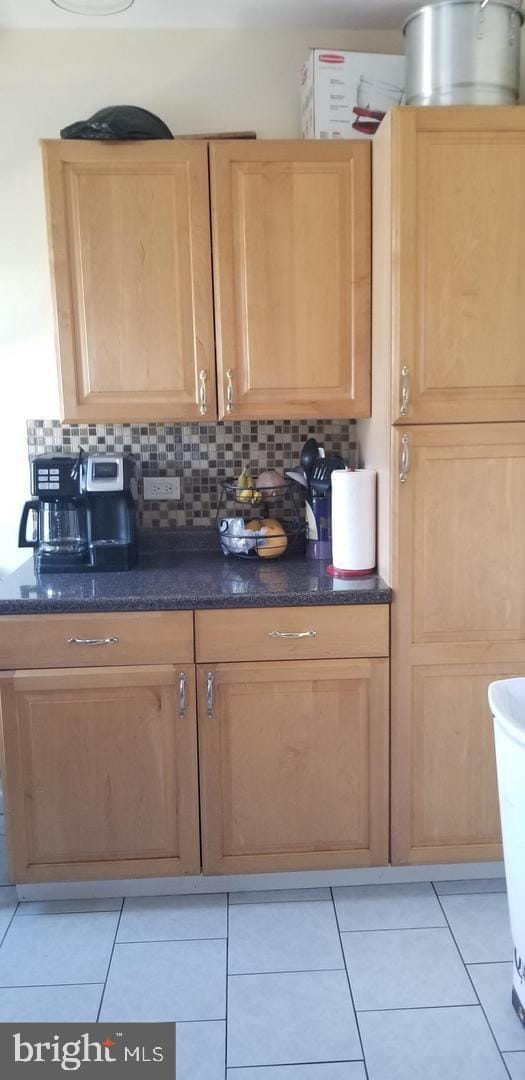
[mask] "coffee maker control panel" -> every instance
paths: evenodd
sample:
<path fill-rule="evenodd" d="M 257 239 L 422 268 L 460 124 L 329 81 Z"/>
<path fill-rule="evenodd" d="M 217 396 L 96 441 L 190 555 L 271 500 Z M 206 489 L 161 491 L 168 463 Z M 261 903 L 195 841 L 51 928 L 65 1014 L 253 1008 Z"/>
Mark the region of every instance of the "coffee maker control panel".
<path fill-rule="evenodd" d="M 124 489 L 124 460 L 122 455 L 101 455 L 89 454 L 85 461 L 85 470 L 84 489 L 87 493 L 106 492 L 118 492 Z"/>
<path fill-rule="evenodd" d="M 138 494 L 137 475 L 138 465 L 136 460 L 131 454 L 89 454 L 84 458 L 83 467 L 82 488 L 88 494 L 94 494 L 115 493 L 129 491 L 135 500 Z"/>
<path fill-rule="evenodd" d="M 68 498 L 80 498 L 80 484 L 78 462 L 74 456 L 55 454 L 57 455 L 48 454 L 35 457 L 31 464 L 31 489 L 34 496 L 46 501 Z"/>

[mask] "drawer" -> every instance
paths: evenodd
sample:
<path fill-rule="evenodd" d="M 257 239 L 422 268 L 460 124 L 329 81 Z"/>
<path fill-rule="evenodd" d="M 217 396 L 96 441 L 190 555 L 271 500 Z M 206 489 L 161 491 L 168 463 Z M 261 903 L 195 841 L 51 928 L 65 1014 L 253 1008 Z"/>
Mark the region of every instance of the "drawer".
<path fill-rule="evenodd" d="M 231 611 L 198 611 L 195 616 L 197 662 L 217 662 L 317 658 L 387 657 L 389 653 L 389 605 L 361 605 L 353 606 L 266 608 Z"/>
<path fill-rule="evenodd" d="M 0 617 L 0 669 L 94 666 L 169 663 L 193 663 L 193 612 L 119 613 L 7 616 Z"/>

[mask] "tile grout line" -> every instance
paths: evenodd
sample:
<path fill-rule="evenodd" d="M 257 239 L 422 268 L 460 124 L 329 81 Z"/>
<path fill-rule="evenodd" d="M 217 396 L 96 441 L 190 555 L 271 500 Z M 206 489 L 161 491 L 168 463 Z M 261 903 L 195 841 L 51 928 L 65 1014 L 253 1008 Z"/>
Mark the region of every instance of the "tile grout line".
<path fill-rule="evenodd" d="M 122 900 L 119 906 L 111 908 L 99 909 L 85 909 L 76 911 L 72 910 L 63 911 L 35 912 L 18 912 L 17 918 L 45 918 L 55 916 L 66 916 L 92 914 L 113 914 L 120 911 L 122 904 Z M 20 908 L 25 903 L 31 903 L 31 901 L 18 903 Z"/>
<path fill-rule="evenodd" d="M 97 1013 L 96 1022 L 100 1022 L 100 1015 L 106 990 L 108 980 L 113 957 L 117 940 L 118 933 L 123 913 L 125 901 L 125 898 L 123 898 L 115 931 L 114 941 L 112 946 L 108 964 L 99 1006 Z"/>
<path fill-rule="evenodd" d="M 141 944 L 166 943 L 176 942 L 181 943 L 185 942 L 206 941 L 226 941 L 227 937 L 221 936 L 223 937 L 198 937 L 184 938 L 138 939 L 134 939 L 115 942 L 120 945 Z"/>
<path fill-rule="evenodd" d="M 440 897 L 432 883 L 433 889 L 447 923 L 448 928 L 457 951 L 473 990 L 475 996 L 486 1022 L 493 1039 L 496 1048 L 502 1062 L 507 1075 L 510 1077 L 510 1073 L 508 1069 L 491 1024 L 490 1023 L 484 1007 L 480 999 L 466 963 L 463 958 L 454 933 L 451 927 L 444 908 L 441 902 Z"/>
<path fill-rule="evenodd" d="M 341 934 L 374 933 L 401 933 L 405 931 L 424 931 L 434 929 L 449 929 L 446 924 L 440 923 L 442 924 L 424 926 L 406 927 L 395 927 L 395 926 L 384 928 L 379 927 L 350 930 L 341 930 Z"/>
<path fill-rule="evenodd" d="M 342 971 L 346 972 L 344 964 L 340 967 L 336 968 L 313 968 L 307 969 L 303 968 L 295 969 L 284 969 L 230 973 L 228 978 L 245 978 L 254 976 L 258 977 L 268 975 L 294 974 L 309 973 L 321 973 Z"/>
<path fill-rule="evenodd" d="M 285 903 L 324 903 L 328 904 L 332 903 L 332 899 L 324 897 L 322 898 L 311 897 L 306 898 L 295 898 L 291 899 L 287 898 L 282 899 L 262 900 L 244 900 L 231 902 L 230 906 L 233 907 L 250 905 L 249 906 L 280 904 Z M 264 1066 L 253 1066 L 256 1067 L 266 1067 Z M 240 1068 L 238 1065 L 236 1068 Z"/>
<path fill-rule="evenodd" d="M 341 932 L 334 895 L 333 888 L 330 889 L 335 919 L 344 966 L 344 970 L 346 975 L 351 1003 L 354 1015 L 359 1042 L 361 1050 L 363 1064 L 366 1080 L 369 1080 L 369 1073 L 364 1051 L 363 1041 L 359 1024 L 358 1017 L 351 985 L 350 975 L 348 969 L 343 945 Z"/>
<path fill-rule="evenodd" d="M 444 1005 L 412 1006 L 394 1006 L 386 1008 L 362 1009 L 357 1011 L 356 1015 L 360 1015 L 370 1013 L 379 1013 L 423 1011 L 442 1009 L 475 1008 L 479 1008 L 480 1006 L 478 1001 L 467 1004 L 459 1003 L 453 1003 Z"/>
<path fill-rule="evenodd" d="M 0 951 L 6 939 L 8 933 L 12 925 L 17 911 L 19 906 L 19 902 L 17 901 L 13 912 L 3 935 L 0 940 Z"/>
<path fill-rule="evenodd" d="M 36 984 L 0 984 L 0 990 L 15 989 L 13 990 L 24 989 L 36 989 L 43 988 L 50 989 L 81 986 L 81 987 L 90 986 L 103 986 L 104 983 L 101 979 L 97 982 L 79 982 L 78 980 L 72 983 L 66 983 L 62 982 L 58 983 Z"/>
<path fill-rule="evenodd" d="M 503 895 L 507 893 L 507 889 L 489 889 L 477 890 L 476 891 L 470 890 L 463 892 L 456 890 L 448 892 L 438 893 L 435 888 L 436 895 L 445 897 L 452 896 L 473 896 L 496 895 L 500 894 Z M 435 887 L 435 882 L 429 882 L 433 887 Z"/>
<path fill-rule="evenodd" d="M 513 965 L 513 959 L 508 960 L 490 961 L 482 961 L 470 962 L 464 961 L 465 967 L 470 968 L 470 967 L 495 965 L 506 964 Z"/>
<path fill-rule="evenodd" d="M 316 1066 L 328 1064 L 342 1065 L 351 1064 L 364 1064 L 363 1058 L 348 1058 L 343 1060 L 339 1059 L 329 1059 L 325 1061 L 312 1061 L 296 1063 L 286 1062 L 281 1062 L 275 1063 L 270 1066 L 261 1064 L 253 1065 L 230 1066 L 228 1071 L 251 1069 L 257 1069 L 294 1068 L 308 1066 Z"/>

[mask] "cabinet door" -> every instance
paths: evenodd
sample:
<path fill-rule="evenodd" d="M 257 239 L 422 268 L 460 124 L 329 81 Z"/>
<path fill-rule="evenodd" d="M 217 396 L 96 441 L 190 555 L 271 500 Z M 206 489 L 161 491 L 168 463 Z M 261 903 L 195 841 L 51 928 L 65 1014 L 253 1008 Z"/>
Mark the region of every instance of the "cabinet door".
<path fill-rule="evenodd" d="M 199 872 L 198 802 L 194 666 L 181 669 L 169 666 L 34 671 L 18 672 L 0 677 L 0 697 L 5 754 L 5 792 L 8 840 L 12 877 L 18 882 L 168 875 Z M 181 696 L 180 675 L 185 675 L 185 702 Z"/>
<path fill-rule="evenodd" d="M 294 661 L 198 665 L 202 842 L 204 871 L 209 873 L 331 868 L 384 864 L 388 858 L 388 660 Z"/>
<path fill-rule="evenodd" d="M 407 422 L 525 420 L 525 365 L 522 352 L 525 339 L 525 259 L 525 108 L 404 108 L 393 113 L 393 187 L 394 285 L 393 300 L 394 354 L 393 415 L 400 419 L 402 368 L 406 366 L 410 392 Z"/>
<path fill-rule="evenodd" d="M 67 140 L 43 142 L 43 150 L 63 417 L 70 421 L 154 421 L 216 417 L 207 148 L 204 142 L 164 141 L 112 143 Z"/>
<path fill-rule="evenodd" d="M 210 150 L 219 408 L 219 417 L 247 418 L 337 417 L 370 415 L 370 144 L 364 141 L 320 142 L 313 141 L 242 141 L 211 144 Z"/>
<path fill-rule="evenodd" d="M 401 429 L 395 433 L 396 469 L 400 471 L 404 438 L 406 482 L 398 484 L 395 494 L 397 518 L 397 550 L 392 611 L 392 851 L 393 862 L 431 863 L 499 858 L 501 853 L 492 722 L 487 701 L 487 686 L 492 680 L 524 673 L 525 654 L 525 424 L 445 425 Z"/>

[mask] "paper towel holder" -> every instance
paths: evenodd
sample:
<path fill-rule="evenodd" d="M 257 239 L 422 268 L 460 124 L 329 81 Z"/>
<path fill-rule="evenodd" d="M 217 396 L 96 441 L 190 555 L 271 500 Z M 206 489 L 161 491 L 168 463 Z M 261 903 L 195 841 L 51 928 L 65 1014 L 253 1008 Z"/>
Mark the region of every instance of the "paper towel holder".
<path fill-rule="evenodd" d="M 354 578 L 367 577 L 375 573 L 375 567 L 359 570 L 344 570 L 337 568 L 331 564 L 327 566 L 326 572 L 331 576 L 337 578 L 344 578 L 349 579 Z"/>

